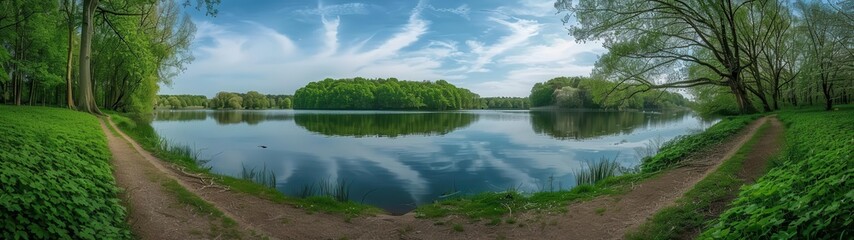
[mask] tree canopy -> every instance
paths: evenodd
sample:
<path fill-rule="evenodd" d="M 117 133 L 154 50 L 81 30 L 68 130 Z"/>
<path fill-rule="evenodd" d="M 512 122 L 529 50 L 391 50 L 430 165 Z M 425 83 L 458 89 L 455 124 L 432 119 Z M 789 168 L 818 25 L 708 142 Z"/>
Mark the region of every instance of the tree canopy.
<path fill-rule="evenodd" d="M 478 95 L 466 89 L 459 88 L 443 80 L 439 80 L 435 82 L 425 81 L 420 82 L 410 81 L 401 81 L 395 78 L 383 79 L 367 79 L 358 77 L 353 79 L 340 79 L 336 80 L 328 78 L 322 81 L 310 83 L 294 92 L 294 109 L 353 109 L 364 110 L 368 109 L 385 110 L 417 109 L 430 110 L 445 110 L 470 109 L 479 107 Z"/>
<path fill-rule="evenodd" d="M 662 109 L 678 107 L 687 107 L 689 103 L 681 94 L 662 90 L 655 90 L 634 94 L 626 92 L 612 91 L 618 84 L 613 82 L 585 77 L 558 77 L 542 83 L 536 83 L 532 88 L 530 98 L 533 107 L 554 106 L 565 108 L 610 109 Z"/>
<path fill-rule="evenodd" d="M 754 112 L 757 100 L 764 111 L 778 108 L 775 103 L 782 99 L 783 92 L 794 91 L 811 100 L 815 92 L 821 92 L 829 110 L 834 99 L 849 102 L 852 72 L 852 34 L 854 27 L 854 4 L 843 1 L 801 1 L 794 3 L 773 0 L 681 1 L 655 0 L 582 0 L 575 2 L 568 0 L 558 0 L 554 6 L 559 10 L 568 12 L 563 21 L 572 23 L 569 30 L 578 41 L 601 41 L 609 51 L 597 61 L 594 75 L 617 83 L 615 90 L 629 93 L 626 97 L 653 89 L 686 88 L 705 86 L 728 90 L 740 112 Z M 797 104 L 797 95 L 789 98 L 792 104 Z M 805 49 L 810 51 L 793 51 L 789 49 Z"/>

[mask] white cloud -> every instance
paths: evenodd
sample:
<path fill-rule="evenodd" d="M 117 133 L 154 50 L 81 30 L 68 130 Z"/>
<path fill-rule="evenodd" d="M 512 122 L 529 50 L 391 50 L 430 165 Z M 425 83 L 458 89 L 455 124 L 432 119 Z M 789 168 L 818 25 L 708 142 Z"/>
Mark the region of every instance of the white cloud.
<path fill-rule="evenodd" d="M 351 3 L 328 5 L 323 5 L 322 2 L 318 2 L 318 7 L 313 9 L 302 9 L 294 11 L 299 14 L 308 15 L 334 16 L 349 15 L 363 15 L 369 13 L 369 5 L 364 3 Z"/>
<path fill-rule="evenodd" d="M 557 11 L 554 6 L 554 0 L 520 0 L 516 6 L 503 6 L 498 8 L 497 12 L 508 15 L 515 16 L 520 16 L 543 17 L 554 16 Z"/>
<path fill-rule="evenodd" d="M 470 19 L 469 14 L 471 10 L 469 6 L 467 4 L 463 4 L 456 8 L 438 8 L 432 5 L 427 5 L 428 8 L 434 11 L 439 12 L 455 14 L 466 19 Z"/>
<path fill-rule="evenodd" d="M 242 25 L 231 26 L 217 25 L 206 21 L 200 22 L 197 43 L 205 43 L 195 49 L 198 60 L 188 67 L 187 71 L 179 77 L 183 83 L 179 86 L 204 86 L 211 91 L 221 90 L 242 92 L 252 90 L 260 90 L 266 93 L 283 94 L 291 93 L 308 82 L 320 80 L 324 78 L 367 77 L 392 77 L 415 80 L 431 80 L 445 78 L 441 70 L 444 59 L 461 55 L 454 41 L 431 41 L 419 49 L 402 51 L 420 41 L 428 30 L 429 22 L 421 18 L 421 11 L 426 8 L 419 4 L 411 13 L 406 24 L 400 27 L 397 32 L 377 46 L 362 50 L 364 42 L 342 47 L 338 37 L 341 18 L 330 19 L 325 16 L 319 16 L 322 23 L 321 50 L 307 52 L 283 33 L 254 22 L 242 22 Z M 172 89 L 177 92 L 189 92 L 191 89 Z M 206 92 L 208 96 L 216 92 Z"/>
<path fill-rule="evenodd" d="M 484 68 L 484 66 L 493 62 L 493 58 L 511 49 L 525 45 L 530 38 L 538 34 L 541 26 L 534 20 L 517 19 L 513 22 L 497 18 L 490 18 L 490 20 L 506 27 L 511 31 L 511 33 L 498 39 L 496 43 L 487 47 L 481 42 L 471 40 L 466 42 L 472 53 L 477 55 L 477 58 L 472 62 L 467 71 L 470 72 L 486 72 L 489 70 Z"/>

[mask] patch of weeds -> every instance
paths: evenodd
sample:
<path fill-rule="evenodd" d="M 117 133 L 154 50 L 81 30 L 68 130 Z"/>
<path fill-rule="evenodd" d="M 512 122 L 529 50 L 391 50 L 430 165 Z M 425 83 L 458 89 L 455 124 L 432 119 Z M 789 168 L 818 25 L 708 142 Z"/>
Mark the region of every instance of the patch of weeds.
<path fill-rule="evenodd" d="M 463 226 L 460 224 L 454 224 L 452 228 L 454 231 L 459 232 L 463 232 L 464 230 Z"/>
<path fill-rule="evenodd" d="M 500 218 L 493 218 L 488 222 L 485 224 L 488 226 L 496 226 L 500 224 L 502 222 Z"/>
<path fill-rule="evenodd" d="M 595 209 L 595 213 L 600 216 L 602 216 L 606 210 L 606 208 L 602 207 L 600 207 Z"/>

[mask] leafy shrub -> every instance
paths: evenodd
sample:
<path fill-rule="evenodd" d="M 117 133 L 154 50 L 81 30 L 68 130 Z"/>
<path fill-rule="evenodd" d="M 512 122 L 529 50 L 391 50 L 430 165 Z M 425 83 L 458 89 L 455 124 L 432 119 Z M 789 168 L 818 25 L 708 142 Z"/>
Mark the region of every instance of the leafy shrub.
<path fill-rule="evenodd" d="M 729 137 L 735 134 L 754 120 L 760 115 L 747 115 L 749 116 L 729 117 L 724 119 L 719 122 L 705 131 L 697 134 L 680 136 L 664 143 L 659 151 L 657 155 L 644 159 L 641 167 L 643 171 L 648 173 L 665 169 L 677 163 L 690 154 L 723 141 Z"/>
<path fill-rule="evenodd" d="M 827 112 L 786 112 L 779 115 L 780 119 L 787 125 L 786 140 L 788 145 L 783 154 L 784 164 L 777 166 L 755 184 L 744 188 L 728 210 L 721 215 L 717 223 L 703 234 L 701 238 L 724 239 L 756 239 L 760 238 L 781 239 L 799 238 L 804 239 L 851 239 L 854 205 L 854 162 L 852 158 L 854 151 L 854 110 L 849 108 L 843 111 Z"/>
<path fill-rule="evenodd" d="M 0 159 L 0 227 L 0 239 L 32 238 L 89 239 L 130 239 L 130 233 L 125 224 L 126 211 L 121 205 L 109 163 L 110 157 L 105 138 L 94 116 L 69 110 L 33 107 L 14 107 L 0 106 Z"/>

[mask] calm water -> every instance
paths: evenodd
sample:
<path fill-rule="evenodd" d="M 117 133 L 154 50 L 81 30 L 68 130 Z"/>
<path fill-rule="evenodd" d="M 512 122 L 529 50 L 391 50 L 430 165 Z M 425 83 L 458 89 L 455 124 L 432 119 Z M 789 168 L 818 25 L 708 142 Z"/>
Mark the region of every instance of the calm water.
<path fill-rule="evenodd" d="M 343 179 L 352 184 L 350 196 L 353 200 L 375 205 L 397 214 L 408 212 L 419 204 L 429 203 L 450 192 L 473 193 L 488 191 L 502 191 L 515 186 L 533 192 L 553 178 L 552 185 L 567 188 L 575 185 L 572 171 L 581 168 L 586 161 L 598 161 L 601 157 L 616 158 L 623 166 L 630 167 L 639 164 L 634 148 L 642 146 L 653 138 L 669 139 L 708 127 L 712 122 L 702 120 L 691 113 L 589 112 L 468 111 L 454 112 L 321 111 L 279 110 L 254 111 L 157 111 L 152 125 L 161 137 L 203 149 L 202 157 L 212 159 L 208 164 L 214 172 L 239 177 L 243 168 L 268 168 L 275 172 L 279 191 L 296 196 L 303 186 L 327 179 Z"/>

